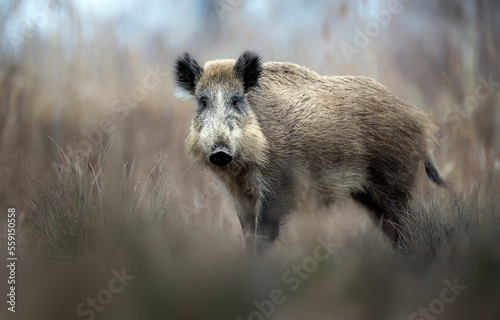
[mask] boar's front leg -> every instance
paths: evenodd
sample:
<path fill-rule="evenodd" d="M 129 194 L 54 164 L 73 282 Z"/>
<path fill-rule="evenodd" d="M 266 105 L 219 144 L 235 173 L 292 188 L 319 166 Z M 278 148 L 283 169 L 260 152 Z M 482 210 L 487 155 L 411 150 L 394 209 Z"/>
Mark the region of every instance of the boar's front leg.
<path fill-rule="evenodd" d="M 293 196 L 292 188 L 291 184 L 281 183 L 278 186 L 269 190 L 265 193 L 261 193 L 259 197 L 246 198 L 242 201 L 238 201 L 237 208 L 238 216 L 242 227 L 248 254 L 251 255 L 255 254 L 259 256 L 264 253 L 267 249 L 272 248 L 280 233 L 280 227 L 286 218 L 293 210 L 295 206 L 295 200 Z"/>
<path fill-rule="evenodd" d="M 259 256 L 265 252 L 268 249 L 272 248 L 276 239 L 278 238 L 280 225 L 282 220 L 283 212 L 280 207 L 279 203 L 274 202 L 272 198 L 266 197 L 262 200 L 240 202 L 237 207 L 238 215 L 242 228 L 248 255 L 255 255 Z"/>
<path fill-rule="evenodd" d="M 257 201 L 249 199 L 238 202 L 236 207 L 238 216 L 242 229 L 246 247 L 247 253 L 250 256 L 256 253 L 256 243 L 255 238 L 257 222 L 256 219 L 256 207 Z"/>
<path fill-rule="evenodd" d="M 292 212 L 295 205 L 295 201 L 292 194 L 288 188 L 284 188 L 279 191 L 264 196 L 260 203 L 260 209 L 257 221 L 255 246 L 257 255 L 261 255 L 274 246 L 275 242 L 278 238 L 280 233 L 280 228 L 288 215 Z"/>

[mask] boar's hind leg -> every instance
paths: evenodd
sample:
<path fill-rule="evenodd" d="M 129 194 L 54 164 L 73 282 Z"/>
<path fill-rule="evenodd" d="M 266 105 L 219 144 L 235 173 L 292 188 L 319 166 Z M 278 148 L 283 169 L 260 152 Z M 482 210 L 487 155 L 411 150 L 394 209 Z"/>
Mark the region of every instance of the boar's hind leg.
<path fill-rule="evenodd" d="M 352 194 L 353 199 L 367 208 L 374 214 L 376 219 L 381 222 L 383 231 L 392 242 L 395 247 L 401 247 L 405 244 L 402 243 L 402 223 L 400 216 L 403 212 L 407 210 L 407 196 L 403 194 L 397 194 L 379 186 L 378 187 Z"/>

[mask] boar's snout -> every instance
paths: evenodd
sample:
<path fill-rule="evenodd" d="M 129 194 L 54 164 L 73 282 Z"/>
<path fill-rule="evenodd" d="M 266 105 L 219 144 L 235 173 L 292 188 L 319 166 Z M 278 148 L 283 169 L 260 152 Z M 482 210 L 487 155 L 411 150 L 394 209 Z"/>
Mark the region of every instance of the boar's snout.
<path fill-rule="evenodd" d="M 209 158 L 211 163 L 218 166 L 224 166 L 228 164 L 232 161 L 232 155 L 229 149 L 226 145 L 217 145 L 211 153 Z"/>

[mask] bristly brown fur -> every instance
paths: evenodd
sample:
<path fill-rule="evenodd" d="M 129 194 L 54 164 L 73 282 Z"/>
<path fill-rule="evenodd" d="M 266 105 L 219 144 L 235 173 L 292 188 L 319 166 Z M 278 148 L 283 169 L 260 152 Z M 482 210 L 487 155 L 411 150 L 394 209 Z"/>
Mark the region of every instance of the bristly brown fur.
<path fill-rule="evenodd" d="M 207 124 L 194 119 L 186 149 L 197 163 L 207 168 L 221 180 L 234 199 L 245 234 L 266 239 L 257 243 L 258 252 L 278 238 L 280 225 L 302 200 L 313 201 L 319 206 L 328 206 L 350 198 L 369 208 L 382 223 L 383 229 L 392 240 L 397 241 L 401 215 L 406 211 L 419 175 L 425 171 L 434 182 L 439 183 L 440 178 L 432 162 L 431 152 L 437 128 L 423 111 L 402 101 L 372 79 L 360 77 L 325 77 L 293 63 L 269 62 L 261 65 L 257 55 L 246 53 L 238 60 L 215 60 L 207 63 L 199 80 L 194 83 L 196 96 L 219 90 L 244 90 L 247 108 L 238 123 L 238 133 L 230 133 L 218 127 L 212 130 L 237 146 L 237 158 L 226 167 L 217 167 L 207 162 L 207 136 L 200 133 Z M 303 199 L 304 189 L 313 199 Z M 250 64 L 255 69 L 253 73 L 248 69 Z"/>

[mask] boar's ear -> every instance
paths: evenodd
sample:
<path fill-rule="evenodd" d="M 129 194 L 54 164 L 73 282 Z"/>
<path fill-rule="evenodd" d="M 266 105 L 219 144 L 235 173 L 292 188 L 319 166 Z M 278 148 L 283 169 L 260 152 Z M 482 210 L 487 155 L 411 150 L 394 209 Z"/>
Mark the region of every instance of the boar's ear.
<path fill-rule="evenodd" d="M 177 85 L 181 90 L 181 91 L 185 91 L 193 96 L 194 94 L 197 82 L 201 76 L 203 70 L 193 58 L 189 53 L 185 53 L 176 60 L 175 69 L 175 78 Z"/>
<path fill-rule="evenodd" d="M 234 70 L 238 78 L 240 78 L 243 83 L 245 92 L 249 89 L 253 87 L 259 87 L 258 80 L 262 72 L 262 68 L 260 58 L 256 53 L 249 51 L 245 51 L 238 59 L 234 67 Z"/>

